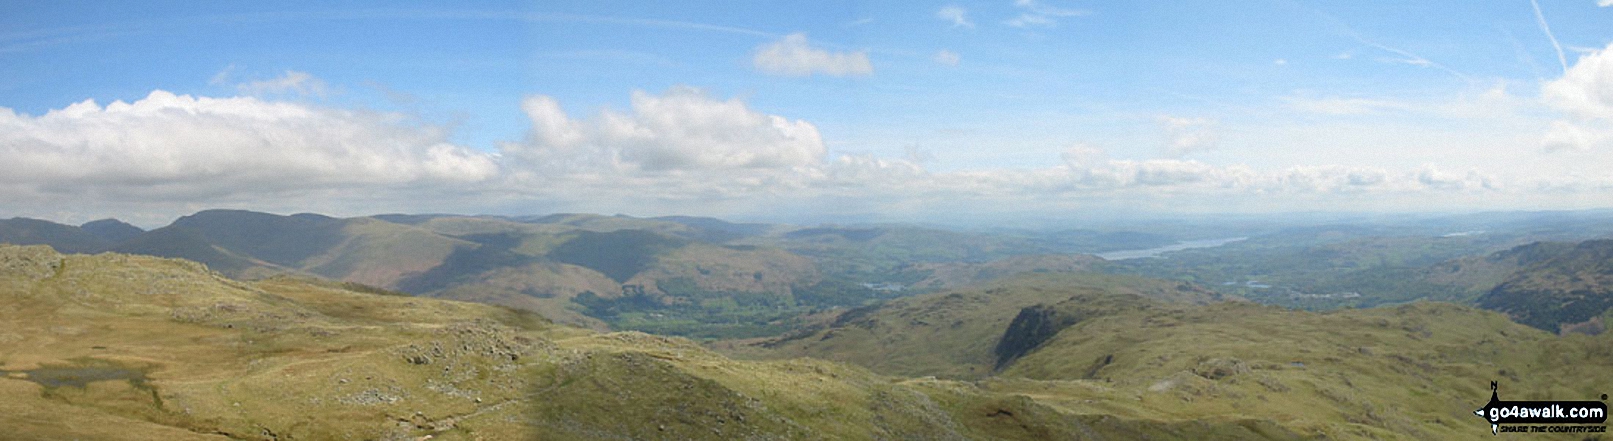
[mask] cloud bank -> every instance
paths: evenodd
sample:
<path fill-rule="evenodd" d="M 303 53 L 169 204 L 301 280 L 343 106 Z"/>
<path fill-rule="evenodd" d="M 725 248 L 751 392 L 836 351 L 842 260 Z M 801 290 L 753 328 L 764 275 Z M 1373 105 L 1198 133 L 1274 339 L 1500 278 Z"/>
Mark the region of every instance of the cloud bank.
<path fill-rule="evenodd" d="M 273 192 L 355 185 L 399 186 L 473 182 L 491 179 L 499 170 L 488 156 L 448 143 L 442 130 L 417 127 L 399 115 L 330 109 L 244 97 L 222 98 L 195 97 L 158 90 L 132 103 L 117 101 L 103 107 L 88 99 L 35 117 L 0 108 L 0 155 L 9 170 L 0 177 L 0 185 L 21 186 L 36 193 L 63 195 L 94 193 L 112 196 L 166 199 L 189 199 L 244 192 Z"/>
<path fill-rule="evenodd" d="M 202 208 L 226 207 L 355 215 L 389 211 L 529 214 L 562 211 L 642 214 L 765 215 L 876 215 L 896 220 L 1003 213 L 1043 216 L 1120 212 L 1249 212 L 1305 210 L 1580 207 L 1605 205 L 1613 180 L 1606 172 L 1613 143 L 1613 47 L 1582 55 L 1561 77 L 1543 84 L 1538 99 L 1513 98 L 1501 87 L 1450 104 L 1426 105 L 1371 98 L 1278 98 L 1277 106 L 1308 116 L 1395 119 L 1407 113 L 1435 114 L 1445 118 L 1514 118 L 1525 100 L 1541 112 L 1537 145 L 1501 143 L 1480 153 L 1508 160 L 1485 166 L 1433 157 L 1421 164 L 1260 162 L 1243 139 L 1229 143 L 1226 133 L 1249 128 L 1211 117 L 1151 116 L 1138 121 L 1163 136 L 1158 150 L 1119 145 L 1127 157 L 1088 143 L 1073 143 L 1038 166 L 934 168 L 933 160 L 836 151 L 812 121 L 755 108 L 742 100 L 679 85 L 661 92 L 632 91 L 627 108 L 571 113 L 553 96 L 531 95 L 518 108 L 530 123 L 527 135 L 482 150 L 450 143 L 449 130 L 394 113 L 337 108 L 269 96 L 312 94 L 299 88 L 322 81 L 294 71 L 269 82 L 242 84 L 237 97 L 197 97 L 158 90 L 139 100 L 102 105 L 86 100 L 33 116 L 0 107 L 0 194 L 10 214 L 65 219 L 122 216 L 157 224 Z M 809 74 L 854 71 L 825 65 L 866 65 L 866 57 L 814 49 L 798 33 L 762 48 L 757 54 L 809 60 L 781 71 Z M 1267 147 L 1266 153 L 1288 148 L 1325 149 L 1307 144 Z M 1226 161 L 1233 153 L 1248 162 Z"/>

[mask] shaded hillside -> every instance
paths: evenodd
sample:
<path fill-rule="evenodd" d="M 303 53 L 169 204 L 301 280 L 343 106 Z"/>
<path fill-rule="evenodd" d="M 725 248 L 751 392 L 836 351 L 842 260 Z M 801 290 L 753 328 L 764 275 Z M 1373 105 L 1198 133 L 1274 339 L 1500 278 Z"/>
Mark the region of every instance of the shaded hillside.
<path fill-rule="evenodd" d="M 41 220 L 17 217 L 10 219 L 0 220 L 0 243 L 23 245 L 47 245 L 59 251 L 67 253 L 92 253 L 102 251 L 112 245 L 111 241 L 85 231 L 78 227 Z"/>
<path fill-rule="evenodd" d="M 1042 303 L 1023 308 L 1008 325 L 993 347 L 994 367 L 1000 370 L 1021 357 L 1032 352 L 1067 328 L 1088 320 L 1149 307 L 1153 302 L 1134 295 L 1093 292 L 1082 292 L 1053 303 Z"/>
<path fill-rule="evenodd" d="M 484 305 L 349 291 L 335 285 L 281 277 L 249 283 L 222 278 L 192 262 L 115 254 L 63 256 L 42 247 L 0 246 L 0 317 L 0 355 L 0 425 L 9 437 L 28 439 L 559 439 L 1122 439 L 1296 439 L 1297 434 L 1271 422 L 1251 419 L 1169 420 L 1072 413 L 1027 396 L 994 392 L 968 383 L 883 377 L 855 367 L 814 360 L 751 362 L 729 360 L 684 340 L 634 333 L 600 334 L 552 325 L 533 315 Z"/>
<path fill-rule="evenodd" d="M 1420 271 L 1414 276 L 1431 283 L 1450 285 L 1471 294 L 1471 299 L 1475 301 L 1495 288 L 1519 270 L 1538 264 L 1573 249 L 1574 243 L 1552 242 L 1535 242 L 1484 255 L 1464 257 L 1432 265 Z"/>
<path fill-rule="evenodd" d="M 1597 318 L 1613 306 L 1613 240 L 1592 240 L 1569 247 L 1565 245 L 1534 245 L 1515 248 L 1511 254 L 1523 256 L 1519 262 L 1527 264 L 1525 268 L 1511 275 L 1478 301 L 1479 306 L 1505 313 L 1520 323 L 1552 332 L 1573 328 L 1592 333 L 1599 333 L 1607 326 Z"/>
<path fill-rule="evenodd" d="M 457 238 L 475 242 L 478 246 L 458 247 L 437 265 L 423 272 L 413 274 L 399 281 L 396 286 L 401 290 L 413 293 L 428 293 L 445 289 L 465 282 L 476 275 L 503 268 L 521 266 L 536 261 L 534 257 L 517 253 L 512 250 L 521 242 L 521 237 L 513 234 L 501 233 L 499 234 L 482 234 L 461 236 Z"/>
<path fill-rule="evenodd" d="M 141 234 L 113 247 L 115 251 L 196 260 L 234 278 L 257 279 L 283 273 L 311 275 L 437 297 L 477 301 L 532 310 L 566 323 L 601 329 L 604 318 L 619 329 L 640 329 L 684 335 L 722 336 L 776 334 L 789 326 L 780 319 L 822 304 L 801 305 L 791 296 L 795 287 L 817 285 L 820 275 L 813 261 L 772 247 L 748 245 L 721 246 L 683 236 L 700 237 L 706 229 L 746 231 L 756 227 L 701 218 L 640 219 L 622 216 L 560 215 L 528 221 L 494 216 L 390 215 L 341 219 L 309 214 L 287 216 L 235 210 L 210 210 L 183 217 L 171 225 Z M 614 301 L 630 289 L 656 298 L 651 302 L 639 302 L 626 314 L 603 314 L 588 305 Z M 585 305 L 573 301 L 583 292 L 596 302 Z"/>
<path fill-rule="evenodd" d="M 115 252 L 184 259 L 205 264 L 214 270 L 237 277 L 255 273 L 260 274 L 292 270 L 242 256 L 220 248 L 211 243 L 202 233 L 190 228 L 180 227 L 166 227 L 150 231 L 111 248 Z"/>
<path fill-rule="evenodd" d="M 671 222 L 685 225 L 695 230 L 685 237 L 693 239 L 708 242 L 720 243 L 742 238 L 765 234 L 776 228 L 772 225 L 755 223 L 734 223 L 707 217 L 681 216 L 664 216 L 651 219 L 655 220 Z"/>
<path fill-rule="evenodd" d="M 287 216 L 237 210 L 209 210 L 180 218 L 170 225 L 137 236 L 114 247 L 119 252 L 188 259 L 205 263 L 220 271 L 237 278 L 259 278 L 283 272 L 308 274 L 396 289 L 403 280 L 442 265 L 444 260 L 458 249 L 473 247 L 477 244 L 414 227 L 368 218 L 339 219 L 310 213 Z"/>
<path fill-rule="evenodd" d="M 798 288 L 818 286 L 822 275 L 812 260 L 771 247 L 742 245 L 719 245 L 654 231 L 627 229 L 599 232 L 565 224 L 572 221 L 592 225 L 606 221 L 620 226 L 644 224 L 636 218 L 581 215 L 558 215 L 542 223 L 518 222 L 509 218 L 437 216 L 416 225 L 421 228 L 480 244 L 476 247 L 458 249 L 438 266 L 400 281 L 398 288 L 435 297 L 491 303 L 537 311 L 559 322 L 594 328 L 612 327 L 709 338 L 766 335 L 775 335 L 789 329 L 788 317 L 822 305 L 818 296 L 801 302 L 793 294 Z M 859 304 L 872 296 L 844 296 L 838 290 L 821 294 Z"/>
<path fill-rule="evenodd" d="M 177 219 L 168 227 L 188 229 L 217 246 L 281 266 L 298 267 L 300 262 L 336 246 L 344 239 L 342 232 L 343 220 L 316 214 L 301 214 L 286 216 L 239 210 L 207 210 Z"/>
<path fill-rule="evenodd" d="M 79 229 L 113 244 L 123 242 L 138 236 L 146 231 L 142 229 L 116 219 L 102 219 L 81 224 Z"/>
<path fill-rule="evenodd" d="M 573 264 L 595 270 L 619 282 L 623 282 L 654 264 L 658 255 L 664 252 L 686 244 L 685 241 L 641 230 L 619 230 L 602 233 L 581 230 L 571 239 L 559 245 L 548 253 L 548 257 L 556 261 Z"/>

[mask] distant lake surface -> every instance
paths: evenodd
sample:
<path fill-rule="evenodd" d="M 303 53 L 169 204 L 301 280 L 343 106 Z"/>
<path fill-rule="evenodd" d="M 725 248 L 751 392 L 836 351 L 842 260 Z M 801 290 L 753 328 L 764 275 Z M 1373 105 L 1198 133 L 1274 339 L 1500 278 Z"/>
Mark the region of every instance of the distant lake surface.
<path fill-rule="evenodd" d="M 1235 237 L 1231 238 L 1210 239 L 1185 241 L 1170 245 L 1145 249 L 1115 251 L 1095 254 L 1097 256 L 1106 260 L 1121 260 L 1145 258 L 1155 258 L 1165 253 L 1190 249 L 1218 247 L 1230 243 L 1249 239 L 1246 237 Z"/>

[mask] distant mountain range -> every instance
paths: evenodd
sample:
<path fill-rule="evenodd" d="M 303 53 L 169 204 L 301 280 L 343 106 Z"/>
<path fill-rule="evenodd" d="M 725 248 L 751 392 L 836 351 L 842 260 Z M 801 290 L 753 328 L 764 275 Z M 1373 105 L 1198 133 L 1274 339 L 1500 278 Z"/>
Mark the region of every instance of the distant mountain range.
<path fill-rule="evenodd" d="M 1062 253 L 1170 243 L 1172 239 L 1139 233 L 1072 230 L 1038 235 L 969 233 L 907 226 L 799 226 L 729 222 L 712 218 L 677 216 L 651 218 L 574 214 L 517 217 L 395 214 L 348 218 L 309 214 L 280 215 L 238 210 L 207 210 L 177 219 L 172 224 L 148 231 L 111 219 L 74 226 L 21 218 L 0 221 L 0 243 L 48 245 L 69 253 L 115 252 L 187 259 L 238 279 L 257 279 L 279 274 L 310 275 L 421 295 L 477 301 L 532 310 L 563 323 L 602 329 L 607 321 L 624 327 L 717 336 L 768 333 L 782 328 L 781 312 L 832 306 L 852 306 L 901 292 L 880 292 L 864 286 L 937 289 L 979 282 L 1018 272 L 1082 270 L 1096 259 Z M 680 328 L 657 328 L 661 323 L 682 323 L 697 322 Z M 591 303 L 584 305 L 573 300 L 586 292 Z"/>
<path fill-rule="evenodd" d="M 1208 284 L 1110 272 L 1124 265 L 1070 251 L 1084 237 L 1109 237 L 1136 245 L 1131 234 L 967 232 L 892 225 L 801 226 L 731 223 L 709 218 L 641 218 L 576 214 L 529 217 L 390 215 L 348 218 L 210 209 L 147 232 L 110 219 L 76 227 L 29 219 L 0 220 L 0 241 L 33 243 L 98 255 L 59 254 L 43 247 L 0 246 L 0 358 L 0 426 L 23 438 L 359 438 L 894 439 L 1455 439 L 1486 435 L 1490 427 L 1470 414 L 1488 395 L 1489 380 L 1536 399 L 1590 399 L 1613 379 L 1613 334 L 1605 333 L 1613 271 L 1613 240 L 1539 242 L 1485 249 L 1508 239 L 1366 236 L 1331 240 L 1340 227 L 1302 233 L 1317 239 L 1301 248 L 1278 248 L 1283 238 L 1262 237 L 1189 259 L 1154 259 L 1145 264 L 1294 268 L 1290 275 L 1320 274 L 1335 264 L 1379 278 L 1403 277 L 1414 286 L 1436 286 L 1464 304 L 1424 301 L 1317 312 L 1257 304 Z M 704 337 L 708 343 L 630 332 L 598 334 L 605 326 Z M 514 309 L 442 300 L 470 300 Z M 1259 260 L 1234 261 L 1244 251 Z"/>

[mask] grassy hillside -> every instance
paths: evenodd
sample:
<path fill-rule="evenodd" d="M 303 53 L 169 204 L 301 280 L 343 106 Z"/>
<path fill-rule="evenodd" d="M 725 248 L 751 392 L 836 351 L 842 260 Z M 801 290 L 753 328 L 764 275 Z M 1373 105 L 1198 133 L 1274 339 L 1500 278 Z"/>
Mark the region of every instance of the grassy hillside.
<path fill-rule="evenodd" d="M 62 255 L 45 248 L 0 246 L 0 371 L 0 424 L 11 438 L 34 439 L 696 439 L 1293 439 L 1296 434 L 1269 422 L 1245 419 L 1186 421 L 1071 413 L 1023 395 L 994 392 L 969 383 L 884 377 L 855 367 L 814 360 L 751 362 L 730 360 L 685 340 L 634 333 L 600 334 L 551 324 L 535 315 L 491 306 L 348 290 L 336 284 L 283 277 L 253 282 L 235 282 L 188 261 L 121 255 Z"/>
<path fill-rule="evenodd" d="M 924 274 L 924 278 L 912 283 L 911 288 L 928 290 L 954 288 L 972 285 L 1024 273 L 1071 273 L 1088 271 L 1102 260 L 1094 256 L 1078 254 L 1054 254 L 1050 255 L 1035 255 L 1013 256 L 980 263 L 961 262 L 921 263 L 911 265 L 906 268 L 907 272 Z"/>
<path fill-rule="evenodd" d="M 1189 284 L 1128 276 L 1093 274 L 1031 274 L 985 285 L 892 300 L 882 304 L 846 311 L 825 326 L 756 345 L 734 347 L 730 352 L 738 356 L 770 358 L 806 356 L 848 362 L 893 375 L 976 379 L 992 374 L 996 365 L 995 346 L 1009 324 L 1024 308 L 1039 304 L 1055 302 L 1086 293 L 1119 293 L 1179 302 L 1204 303 L 1224 300 L 1221 295 Z"/>
<path fill-rule="evenodd" d="M 1489 426 L 1470 412 L 1488 399 L 1488 382 L 1500 381 L 1509 400 L 1597 400 L 1613 379 L 1613 337 L 1576 335 L 1560 337 L 1516 323 L 1497 313 L 1443 302 L 1316 313 L 1245 302 L 1200 302 L 1164 301 L 1119 289 L 1139 282 L 1113 279 L 1107 286 L 1073 277 L 1040 276 L 1040 280 L 920 296 L 845 314 L 827 329 L 770 344 L 738 347 L 732 350 L 750 357 L 809 355 L 846 361 L 888 374 L 973 378 L 982 389 L 1021 395 L 1066 412 L 1176 421 L 1260 420 L 1300 434 L 1328 439 L 1461 439 L 1489 435 Z"/>
<path fill-rule="evenodd" d="M 1562 338 L 1509 321 L 1500 314 L 1452 304 L 1422 303 L 1392 307 L 1313 313 L 1235 302 L 1196 307 L 1145 302 L 1136 308 L 1094 309 L 1088 300 L 1049 305 L 1060 310 L 1090 313 L 1008 367 L 990 389 L 1034 394 L 1068 411 L 1195 420 L 1260 415 L 1301 433 L 1324 434 L 1331 438 L 1454 439 L 1488 436 L 1489 427 L 1471 413 L 1488 398 L 1488 382 L 1499 381 L 1508 400 L 1597 400 L 1613 380 L 1613 339 L 1578 336 Z"/>
<path fill-rule="evenodd" d="M 1508 277 L 1478 301 L 1480 306 L 1505 313 L 1521 323 L 1552 332 L 1575 329 L 1594 334 L 1601 333 L 1606 325 L 1599 319 L 1613 304 L 1613 240 L 1592 240 L 1573 245 L 1543 245 L 1515 250 L 1517 254 L 1527 255 L 1524 260 L 1528 265 Z"/>

